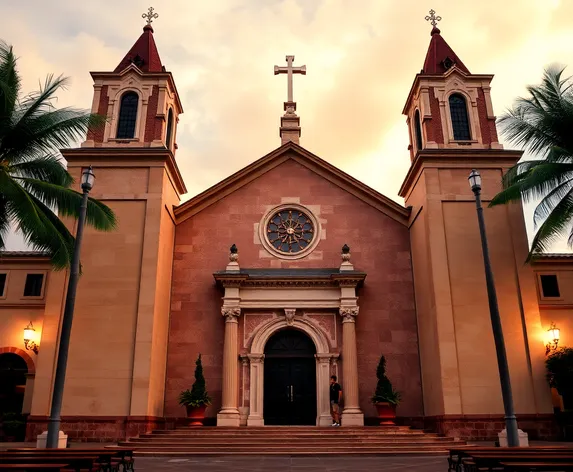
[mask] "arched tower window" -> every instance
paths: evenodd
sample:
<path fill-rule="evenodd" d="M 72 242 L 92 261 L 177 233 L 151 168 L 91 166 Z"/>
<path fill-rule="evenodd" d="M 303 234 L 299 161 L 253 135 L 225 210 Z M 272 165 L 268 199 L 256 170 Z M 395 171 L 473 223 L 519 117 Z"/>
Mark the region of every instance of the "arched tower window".
<path fill-rule="evenodd" d="M 172 109 L 169 109 L 167 124 L 166 137 L 166 146 L 169 150 L 171 148 L 173 139 L 172 140 L 173 128 L 173 113 Z"/>
<path fill-rule="evenodd" d="M 451 116 L 454 140 L 470 140 L 471 138 L 466 101 L 464 97 L 459 94 L 454 94 L 449 97 L 450 114 Z"/>
<path fill-rule="evenodd" d="M 416 110 L 414 119 L 415 123 L 414 122 L 415 132 L 416 146 L 417 150 L 421 150 L 423 146 L 422 141 L 422 136 L 421 123 L 419 110 Z"/>
<path fill-rule="evenodd" d="M 118 123 L 116 138 L 121 139 L 133 139 L 135 136 L 135 130 L 137 118 L 138 104 L 139 98 L 136 92 L 128 92 L 123 95 L 121 99 Z"/>

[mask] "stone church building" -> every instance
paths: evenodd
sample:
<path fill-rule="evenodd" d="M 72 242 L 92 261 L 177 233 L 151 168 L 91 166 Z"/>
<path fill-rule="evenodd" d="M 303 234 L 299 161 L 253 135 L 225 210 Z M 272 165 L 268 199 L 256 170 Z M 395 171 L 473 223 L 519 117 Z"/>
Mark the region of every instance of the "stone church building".
<path fill-rule="evenodd" d="M 80 148 L 61 150 L 77 182 L 83 169 L 92 165 L 97 179 L 91 195 L 113 208 L 119 219 L 119 229 L 109 234 L 87 229 L 82 249 L 83 274 L 79 283 L 65 388 L 62 429 L 73 438 L 87 440 L 116 440 L 152 429 L 171 428 L 186 414 L 178 402 L 179 393 L 193 384 L 194 362 L 201 352 L 211 404 L 206 423 L 220 426 L 331 425 L 328 387 L 330 375 L 337 374 L 344 391 L 342 426 L 372 424 L 376 411 L 370 400 L 376 385 L 376 366 L 381 355 L 386 356 L 388 375 L 403 399 L 397 410 L 399 422 L 463 438 L 493 438 L 503 426 L 503 405 L 489 312 L 475 203 L 467 179 L 472 168 L 481 171 L 485 203 L 501 189 L 501 175 L 521 158 L 521 152 L 504 149 L 498 140 L 490 92 L 493 75 L 471 73 L 434 26 L 423 67 L 414 80 L 403 110 L 409 131 L 411 166 L 401 185 L 402 206 L 347 174 L 300 145 L 300 124 L 291 90 L 280 121 L 281 146 L 182 204 L 186 188 L 176 162 L 177 124 L 183 109 L 173 76 L 163 65 L 149 24 L 114 71 L 92 72 L 94 87 L 92 111 L 109 117 L 104 130 L 90 132 Z M 546 333 L 552 322 L 560 323 L 562 344 L 573 329 L 571 321 L 573 266 L 566 255 L 546 255 L 530 266 L 523 263 L 529 250 L 522 209 L 518 204 L 484 210 L 519 424 L 533 438 L 550 437 L 554 431 L 554 410 L 561 402 L 545 381 Z M 27 415 L 27 434 L 30 439 L 46 429 L 68 273 L 51 271 L 47 257 L 37 253 L 4 252 L 0 260 L 0 372 L 5 411 L 8 405 Z M 287 56 L 287 66 L 275 72 L 302 73 Z M 32 322 L 35 338 L 23 341 L 22 330 Z"/>

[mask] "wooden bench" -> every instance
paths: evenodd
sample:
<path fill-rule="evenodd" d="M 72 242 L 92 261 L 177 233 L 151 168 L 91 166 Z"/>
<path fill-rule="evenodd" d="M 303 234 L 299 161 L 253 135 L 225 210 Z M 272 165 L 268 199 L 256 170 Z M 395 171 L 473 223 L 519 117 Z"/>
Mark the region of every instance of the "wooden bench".
<path fill-rule="evenodd" d="M 9 463 L 14 464 L 66 464 L 65 468 L 73 471 L 82 472 L 97 472 L 101 470 L 110 470 L 106 464 L 102 464 L 97 454 L 90 455 L 86 454 L 79 455 L 77 454 L 50 454 L 46 455 L 38 454 L 6 453 L 0 453 L 0 464 L 5 464 Z"/>
<path fill-rule="evenodd" d="M 45 472 L 61 472 L 68 464 L 0 464 L 0 471 L 22 471 Z"/>
<path fill-rule="evenodd" d="M 496 454 L 505 454 L 508 459 L 515 454 L 538 454 L 548 453 L 573 454 L 573 448 L 566 446 L 538 446 L 523 448 L 509 448 L 473 446 L 465 446 L 458 448 L 453 448 L 449 449 L 450 453 L 448 459 L 448 470 L 458 472 L 462 471 L 463 460 L 471 457 L 475 454 L 491 453 Z"/>
<path fill-rule="evenodd" d="M 472 454 L 471 458 L 463 458 L 464 470 L 471 471 L 488 471 L 505 470 L 502 463 L 516 462 L 533 464 L 546 463 L 556 463 L 565 464 L 573 461 L 573 454 L 559 454 L 551 452 L 535 452 L 531 453 L 478 453 Z"/>
<path fill-rule="evenodd" d="M 120 468 L 125 472 L 134 471 L 134 465 L 133 448 L 122 447 L 118 446 L 109 446 L 102 448 L 84 448 L 62 449 L 53 449 L 21 448 L 14 448 L 8 449 L 8 452 L 28 452 L 47 451 L 74 452 L 88 454 L 98 453 L 102 455 L 102 460 L 108 461 L 107 457 L 111 454 L 111 458 L 112 470 L 119 470 Z"/>
<path fill-rule="evenodd" d="M 504 467 L 503 471 L 512 472 L 539 471 L 537 472 L 559 471 L 566 472 L 573 471 L 573 462 L 562 463 L 548 462 L 538 462 L 534 463 L 528 462 L 503 462 L 499 463 Z"/>

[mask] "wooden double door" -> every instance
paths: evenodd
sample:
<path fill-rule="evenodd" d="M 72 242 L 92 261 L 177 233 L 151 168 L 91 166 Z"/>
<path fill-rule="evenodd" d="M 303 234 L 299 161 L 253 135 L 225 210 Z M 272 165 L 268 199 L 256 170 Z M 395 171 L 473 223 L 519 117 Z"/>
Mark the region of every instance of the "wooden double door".
<path fill-rule="evenodd" d="M 284 330 L 273 336 L 268 342 L 265 350 L 264 373 L 264 409 L 263 413 L 265 425 L 315 425 L 317 411 L 315 346 L 311 339 L 304 333 L 294 330 Z"/>

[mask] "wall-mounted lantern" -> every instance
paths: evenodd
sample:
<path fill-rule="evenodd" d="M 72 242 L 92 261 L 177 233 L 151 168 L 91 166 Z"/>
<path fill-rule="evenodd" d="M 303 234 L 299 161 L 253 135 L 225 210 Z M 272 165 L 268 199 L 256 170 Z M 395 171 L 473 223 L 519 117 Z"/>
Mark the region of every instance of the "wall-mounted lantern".
<path fill-rule="evenodd" d="M 556 327 L 554 323 L 552 323 L 548 331 L 548 337 L 549 341 L 546 345 L 546 355 L 553 351 L 555 351 L 558 347 L 560 336 L 560 329 Z"/>
<path fill-rule="evenodd" d="M 31 350 L 37 355 L 39 350 L 39 346 L 34 342 L 35 334 L 35 330 L 31 321 L 25 329 L 24 327 L 24 343 L 26 350 Z"/>

